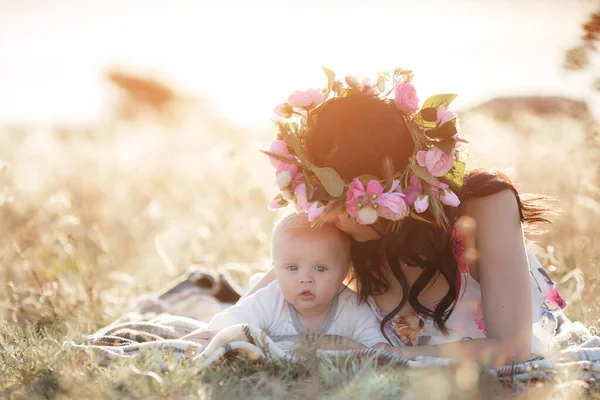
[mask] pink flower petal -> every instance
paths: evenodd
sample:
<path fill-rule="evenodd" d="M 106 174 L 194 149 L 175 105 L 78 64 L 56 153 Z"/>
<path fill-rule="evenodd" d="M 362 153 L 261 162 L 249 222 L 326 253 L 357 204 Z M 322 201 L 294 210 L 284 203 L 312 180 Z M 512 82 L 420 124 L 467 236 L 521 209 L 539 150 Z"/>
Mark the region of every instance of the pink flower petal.
<path fill-rule="evenodd" d="M 370 180 L 367 184 L 366 196 L 370 197 L 373 195 L 379 196 L 382 195 L 384 190 L 382 185 L 379 181 L 375 180 Z"/>
<path fill-rule="evenodd" d="M 413 85 L 407 82 L 401 82 L 396 85 L 395 90 L 395 96 L 394 101 L 397 108 L 403 112 L 409 114 L 413 113 L 419 109 L 419 100 L 417 96 L 416 90 Z"/>
<path fill-rule="evenodd" d="M 377 209 L 379 216 L 392 221 L 398 221 L 408 216 L 410 212 L 408 204 L 406 202 L 405 195 L 397 192 L 393 192 L 391 193 L 384 193 L 377 199 L 377 203 L 379 206 Z"/>
<path fill-rule="evenodd" d="M 416 212 L 419 213 L 425 212 L 428 208 L 429 204 L 429 196 L 427 195 L 419 195 L 415 201 L 413 205 Z"/>
<path fill-rule="evenodd" d="M 268 204 L 268 209 L 273 211 L 286 206 L 288 205 L 288 203 L 283 197 L 280 193 Z"/>
<path fill-rule="evenodd" d="M 416 159 L 419 166 L 425 167 L 426 165 L 426 151 L 421 151 L 423 150 L 416 152 Z"/>
<path fill-rule="evenodd" d="M 295 194 L 295 204 L 297 212 L 306 212 L 310 209 L 310 204 L 307 199 L 306 184 L 302 183 L 297 185 L 294 192 Z"/>
<path fill-rule="evenodd" d="M 311 203 L 309 208 L 308 211 L 308 218 L 309 222 L 311 222 L 316 219 L 322 214 L 325 209 L 325 205 L 318 201 L 316 201 Z"/>
<path fill-rule="evenodd" d="M 293 114 L 293 107 L 288 103 L 282 103 L 275 107 L 274 111 L 277 116 L 284 118 L 290 118 Z"/>
<path fill-rule="evenodd" d="M 458 197 L 454 192 L 449 189 L 440 189 L 440 199 L 443 204 L 454 207 L 458 207 L 459 204 L 460 206 L 460 201 Z"/>

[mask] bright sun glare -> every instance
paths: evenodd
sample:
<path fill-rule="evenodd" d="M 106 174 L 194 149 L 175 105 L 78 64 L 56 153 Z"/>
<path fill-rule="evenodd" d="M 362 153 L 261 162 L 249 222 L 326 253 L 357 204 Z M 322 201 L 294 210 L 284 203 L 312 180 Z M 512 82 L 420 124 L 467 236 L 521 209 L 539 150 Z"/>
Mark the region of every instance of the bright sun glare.
<path fill-rule="evenodd" d="M 106 68 L 115 65 L 155 74 L 174 84 L 185 93 L 207 95 L 220 113 L 240 123 L 263 124 L 269 120 L 273 106 L 286 99 L 291 90 L 325 85 L 322 65 L 331 68 L 340 76 L 349 73 L 374 77 L 378 71 L 400 66 L 415 71 L 415 83 L 422 98 L 434 93 L 460 93 L 455 106 L 465 107 L 498 95 L 565 93 L 565 75 L 560 69 L 562 52 L 576 40 L 580 22 L 591 7 L 578 4 L 527 2 L 523 3 L 477 2 L 461 1 L 449 3 L 435 1 L 391 4 L 379 2 L 342 6 L 334 1 L 303 6 L 207 7 L 185 0 L 166 5 L 157 1 L 142 3 L 131 0 L 120 3 L 89 3 L 85 6 L 55 5 L 51 9 L 41 1 L 0 13 L 0 88 L 0 120 L 82 120 L 101 117 L 105 91 L 102 75 Z M 562 28 L 559 32 L 553 28 L 559 23 Z"/>

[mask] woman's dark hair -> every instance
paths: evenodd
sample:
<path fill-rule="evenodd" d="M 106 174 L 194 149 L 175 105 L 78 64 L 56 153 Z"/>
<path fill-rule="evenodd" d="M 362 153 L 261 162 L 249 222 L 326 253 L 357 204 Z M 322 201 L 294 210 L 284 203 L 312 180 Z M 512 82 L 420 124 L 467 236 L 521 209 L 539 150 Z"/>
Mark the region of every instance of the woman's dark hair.
<path fill-rule="evenodd" d="M 389 268 L 403 289 L 402 298 L 397 307 L 384 318 L 381 324 L 381 328 L 408 302 L 421 317 L 432 320 L 438 329 L 446 334 L 446 322 L 453 310 L 461 292 L 458 265 L 453 252 L 451 231 L 408 217 L 399 230 L 387 233 L 377 240 L 365 242 L 352 241 L 351 255 L 360 298 L 364 300 L 369 296 L 383 293 L 390 287 L 385 277 L 384 268 Z M 322 106 L 306 137 L 306 147 L 310 158 L 316 165 L 332 167 L 347 181 L 363 174 L 381 176 L 383 172 L 383 160 L 387 158 L 393 161 L 394 171 L 403 171 L 408 165 L 408 160 L 414 152 L 414 142 L 404 120 L 404 115 L 391 102 L 369 95 L 354 95 L 348 97 L 331 99 Z M 522 222 L 544 222 L 543 213 L 549 210 L 534 199 L 522 201 L 508 177 L 495 170 L 475 170 L 465 176 L 463 187 L 457 196 L 462 199 L 487 196 L 509 188 L 517 198 Z M 433 311 L 419 302 L 418 295 L 441 274 L 446 280 L 450 288 Z M 411 286 L 403 272 L 402 264 L 419 268 L 423 271 Z M 458 217 L 456 208 L 444 207 L 447 216 L 454 224 Z"/>

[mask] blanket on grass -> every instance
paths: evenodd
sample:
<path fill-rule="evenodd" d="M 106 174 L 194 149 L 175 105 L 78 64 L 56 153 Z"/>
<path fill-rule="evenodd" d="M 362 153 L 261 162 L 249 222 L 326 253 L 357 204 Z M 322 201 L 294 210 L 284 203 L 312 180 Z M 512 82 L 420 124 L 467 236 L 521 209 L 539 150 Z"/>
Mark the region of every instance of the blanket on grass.
<path fill-rule="evenodd" d="M 235 325 L 220 332 L 208 343 L 183 339 L 186 335 L 204 327 L 211 316 L 235 302 L 239 296 L 239 288 L 234 285 L 230 276 L 194 269 L 187 277 L 161 293 L 141 299 L 128 314 L 106 327 L 87 337 L 83 343 L 64 342 L 62 352 L 81 351 L 92 357 L 98 364 L 108 366 L 113 360 L 131 358 L 143 352 L 161 353 L 179 358 L 186 356 L 191 358 L 193 368 L 204 369 L 234 354 L 251 359 L 262 359 L 266 361 L 294 361 L 305 357 L 302 353 L 286 354 L 263 332 L 249 325 Z M 502 381 L 520 382 L 552 381 L 556 378 L 589 382 L 600 381 L 600 337 L 592 335 L 586 327 L 576 322 L 564 327 L 551 344 L 552 353 L 544 358 L 536 358 L 522 363 L 483 370 Z M 319 336 L 306 335 L 298 346 L 311 345 L 317 357 L 327 359 L 334 365 L 343 365 L 348 360 L 374 359 L 378 365 L 391 365 L 403 368 L 420 368 L 441 367 L 457 365 L 453 360 L 429 357 L 404 358 L 379 350 L 370 349 L 346 351 L 318 351 Z"/>

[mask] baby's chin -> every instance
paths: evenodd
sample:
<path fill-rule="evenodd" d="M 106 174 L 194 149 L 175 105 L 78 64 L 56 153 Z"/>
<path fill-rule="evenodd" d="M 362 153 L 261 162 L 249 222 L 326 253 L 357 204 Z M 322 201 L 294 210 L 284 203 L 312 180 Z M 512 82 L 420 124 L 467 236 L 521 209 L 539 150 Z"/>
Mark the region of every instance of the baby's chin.
<path fill-rule="evenodd" d="M 300 312 L 309 312 L 321 310 L 326 308 L 332 303 L 332 298 L 327 301 L 321 298 L 317 295 L 309 296 L 303 296 L 297 295 L 292 298 L 286 298 L 287 301 L 294 306 L 295 309 Z"/>

